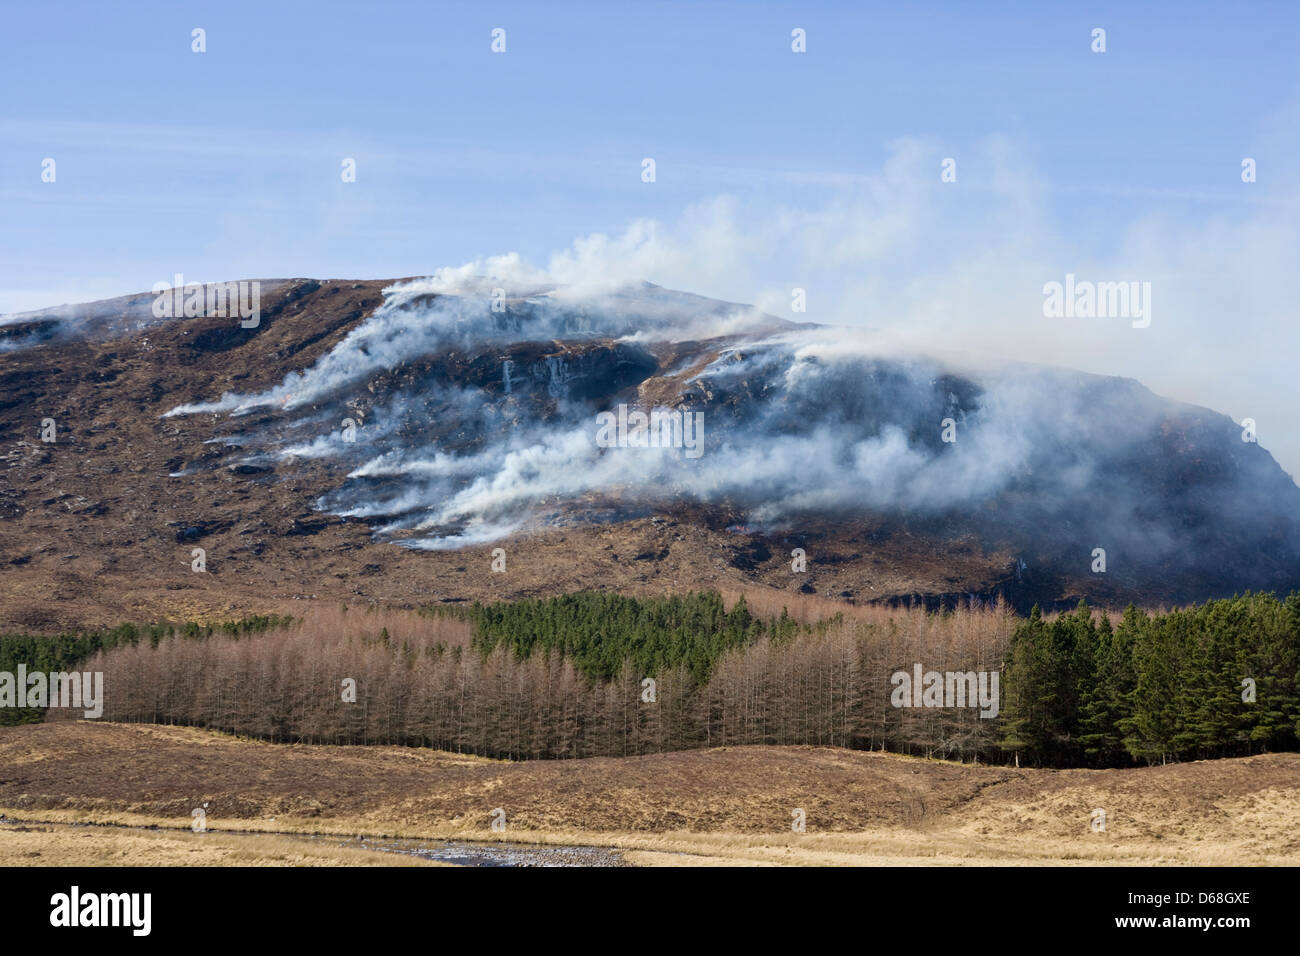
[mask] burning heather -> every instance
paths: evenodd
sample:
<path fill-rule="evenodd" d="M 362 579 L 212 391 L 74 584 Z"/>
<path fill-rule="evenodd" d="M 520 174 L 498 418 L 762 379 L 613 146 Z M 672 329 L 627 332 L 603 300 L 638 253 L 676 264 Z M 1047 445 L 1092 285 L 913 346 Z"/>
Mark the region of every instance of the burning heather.
<path fill-rule="evenodd" d="M 747 308 L 641 284 L 594 291 L 549 287 L 505 290 L 489 280 L 451 282 L 437 277 L 390 285 L 380 305 L 320 358 L 265 391 L 199 396 L 166 412 L 166 417 L 210 416 L 214 442 L 238 443 L 249 465 L 291 473 L 296 462 L 319 460 L 336 473 L 334 487 L 315 501 L 320 511 L 369 522 L 376 536 L 416 549 L 442 550 L 493 542 L 600 502 L 618 516 L 651 507 L 720 506 L 743 513 L 746 532 L 776 535 L 809 520 L 890 516 L 932 535 L 970 534 L 1017 552 L 1020 570 L 1072 563 L 1092 574 L 1126 578 L 1180 575 L 1194 591 L 1300 582 L 1300 488 L 1227 416 L 1160 398 L 1135 381 L 1015 363 L 979 366 L 886 350 L 869 333 L 787 323 Z"/>

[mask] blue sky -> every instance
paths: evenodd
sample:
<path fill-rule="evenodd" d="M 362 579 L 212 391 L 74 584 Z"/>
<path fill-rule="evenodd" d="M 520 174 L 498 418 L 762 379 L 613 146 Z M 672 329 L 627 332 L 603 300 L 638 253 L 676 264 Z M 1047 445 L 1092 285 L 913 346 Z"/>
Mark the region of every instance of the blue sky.
<path fill-rule="evenodd" d="M 0 313 L 140 291 L 179 272 L 192 281 L 274 276 L 375 277 L 413 275 L 513 252 L 565 278 L 583 270 L 611 270 L 780 310 L 794 284 L 808 288 L 809 319 L 917 329 L 954 348 L 977 339 L 1001 353 L 1140 377 L 1161 392 L 1277 424 L 1294 402 L 1286 308 L 1274 300 L 1296 284 L 1300 4 L 914 3 L 829 4 L 631 3 L 47 3 L 10 6 L 0 50 Z M 1159 291 L 1158 319 L 1142 339 L 1113 326 L 1052 329 L 1039 312 L 1042 282 L 1092 270 L 1100 278 L 1151 278 Z M 939 184 L 941 158 L 957 158 L 958 183 Z M 1255 157 L 1260 181 L 1241 183 L 1240 160 Z M 792 28 L 807 30 L 807 54 L 790 52 Z M 357 182 L 340 182 L 342 158 L 357 159 Z M 207 53 L 191 53 L 192 28 L 206 29 Z M 490 52 L 492 28 L 506 29 L 506 53 Z M 1093 27 L 1107 30 L 1105 54 L 1089 49 Z M 642 158 L 656 160 L 657 182 L 641 182 Z M 43 158 L 56 159 L 57 182 L 41 182 Z"/>

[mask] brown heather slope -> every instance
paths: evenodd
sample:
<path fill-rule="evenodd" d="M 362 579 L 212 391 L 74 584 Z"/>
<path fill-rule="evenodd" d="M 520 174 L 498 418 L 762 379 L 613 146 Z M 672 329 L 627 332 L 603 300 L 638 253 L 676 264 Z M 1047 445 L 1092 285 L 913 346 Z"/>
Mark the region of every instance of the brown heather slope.
<path fill-rule="evenodd" d="M 1286 864 L 1300 863 L 1300 754 L 1281 754 L 1134 769 L 1052 771 L 967 765 L 829 748 L 744 747 L 577 761 L 512 763 L 425 750 L 271 745 L 189 728 L 72 722 L 5 728 L 0 737 L 0 812 L 25 820 L 122 822 L 187 828 L 191 808 L 207 802 L 211 828 L 491 839 L 489 816 L 499 806 L 508 814 L 508 839 L 612 845 L 641 851 L 633 860 L 655 863 L 716 859 L 756 862 L 859 863 L 1032 862 Z M 1091 833 L 1088 814 L 1097 807 L 1107 811 L 1106 833 Z M 789 824 L 794 807 L 806 810 L 808 833 L 792 834 Z"/>
<path fill-rule="evenodd" d="M 372 540 L 368 525 L 315 511 L 312 503 L 340 480 L 327 463 L 305 460 L 264 473 L 235 470 L 240 453 L 207 440 L 239 430 L 223 416 L 160 417 L 179 404 L 272 387 L 291 370 L 309 367 L 374 310 L 391 281 L 299 280 L 263 282 L 261 325 L 250 332 L 221 317 L 175 320 L 101 339 L 69 339 L 2 354 L 0 370 L 0 631 L 50 632 L 131 622 L 215 620 L 268 612 L 293 613 L 298 601 L 312 599 L 411 606 L 432 602 L 503 599 L 591 589 L 660 593 L 703 587 L 760 585 L 790 592 L 805 584 L 824 595 L 867 601 L 912 595 L 996 590 L 1006 580 L 1010 554 L 986 554 L 971 540 L 942 543 L 881 522 L 836 522 L 802 528 L 800 541 L 813 557 L 808 575 L 791 575 L 788 545 L 726 531 L 740 516 L 682 506 L 670 514 L 645 513 L 610 523 L 583 523 L 583 513 L 602 513 L 607 503 L 591 500 L 574 502 L 533 531 L 507 541 L 508 572 L 491 573 L 491 546 L 448 552 L 419 552 Z M 191 571 L 191 548 L 206 549 L 207 574 Z M 57 422 L 57 442 L 39 441 L 43 418 Z"/>
<path fill-rule="evenodd" d="M 858 442 L 886 427 L 909 429 L 908 448 L 936 457 L 943 409 L 979 412 L 980 384 L 948 373 L 923 382 L 900 359 L 845 366 L 808 391 L 786 389 L 783 363 L 755 359 L 755 336 L 795 327 L 774 319 L 744 332 L 690 318 L 727 313 L 728 304 L 650 287 L 634 288 L 629 301 L 659 303 L 636 319 L 666 339 L 634 346 L 572 314 L 543 334 L 400 347 L 393 336 L 381 367 L 316 395 L 311 405 L 258 406 L 245 415 L 195 413 L 162 418 L 178 406 L 267 391 L 317 362 L 374 313 L 395 280 L 262 279 L 260 323 L 252 330 L 220 317 L 151 320 L 149 294 L 7 318 L 0 325 L 0 630 L 42 633 L 131 622 L 229 619 L 256 613 L 291 613 L 306 600 L 399 606 L 543 596 L 586 588 L 632 593 L 755 588 L 862 603 L 925 599 L 927 606 L 998 596 L 1019 610 L 1071 608 L 1081 596 L 1102 607 L 1177 605 L 1241 591 L 1300 587 L 1300 491 L 1262 447 L 1244 444 L 1228 416 L 1162 399 L 1130 380 L 1054 370 L 1049 386 L 1084 407 L 1085 434 L 1012 417 L 1041 453 L 998 493 L 945 510 L 858 507 L 853 498 L 756 530 L 746 527 L 765 506 L 807 490 L 779 484 L 765 492 L 676 493 L 669 478 L 654 490 L 620 479 L 536 500 L 519 481 L 527 524 L 508 539 L 455 551 L 416 551 L 371 536 L 394 519 L 410 519 L 408 491 L 428 510 L 456 486 L 409 487 L 390 474 L 348 478 L 376 448 L 438 450 L 471 458 L 520 426 L 563 423 L 573 410 L 683 403 L 707 409 L 717 433 L 773 457 L 785 481 L 803 464 L 773 436 L 826 426 Z M 376 444 L 322 457 L 283 454 L 288 447 L 339 431 L 345 418 L 375 426 Z M 456 314 L 466 303 L 429 292 L 401 306 L 416 324 L 443 307 Z M 536 305 L 514 299 L 502 323 L 550 322 Z M 1078 467 L 1096 470 L 1097 480 L 1060 498 L 1058 485 Z M 1091 553 L 1099 540 L 1114 541 L 1107 573 L 1092 573 Z M 326 494 L 337 513 L 392 511 L 366 522 L 316 510 Z M 688 324 L 664 332 L 653 315 L 659 307 Z M 495 545 L 508 552 L 506 573 L 490 570 Z M 792 549 L 806 551 L 807 572 L 791 573 Z M 207 573 L 190 570 L 195 546 L 206 551 Z M 40 441 L 42 420 L 55 420 L 57 442 Z"/>

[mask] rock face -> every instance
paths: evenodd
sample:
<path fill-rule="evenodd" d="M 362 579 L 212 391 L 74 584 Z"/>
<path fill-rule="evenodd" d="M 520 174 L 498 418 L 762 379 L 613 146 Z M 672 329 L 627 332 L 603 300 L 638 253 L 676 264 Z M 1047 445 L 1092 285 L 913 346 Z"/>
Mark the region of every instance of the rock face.
<path fill-rule="evenodd" d="M 147 294 L 0 320 L 1 515 L 6 592 L 0 622 L 9 627 L 238 613 L 311 596 L 402 603 L 504 597 L 586 586 L 648 590 L 746 584 L 860 600 L 948 600 L 999 595 L 1016 603 L 1180 603 L 1241 591 L 1300 587 L 1300 488 L 1225 415 L 1159 398 L 1135 381 L 1012 364 L 989 368 L 881 351 L 870 334 L 795 325 L 733 305 L 643 284 L 608 290 L 442 288 L 429 281 L 375 282 L 264 280 L 256 326 L 228 317 L 154 318 Z M 507 572 L 491 571 L 489 552 L 506 549 Z M 205 549 L 206 572 L 192 571 L 192 549 Z"/>

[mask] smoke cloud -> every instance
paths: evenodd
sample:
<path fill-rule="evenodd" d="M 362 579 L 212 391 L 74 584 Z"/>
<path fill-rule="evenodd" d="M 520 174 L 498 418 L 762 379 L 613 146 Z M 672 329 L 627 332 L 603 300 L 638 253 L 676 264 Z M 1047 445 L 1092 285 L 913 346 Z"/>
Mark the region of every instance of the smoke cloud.
<path fill-rule="evenodd" d="M 512 259 L 508 275 L 479 275 L 484 263 L 389 288 L 382 306 L 320 360 L 265 392 L 179 406 L 167 415 L 276 409 L 275 424 L 253 432 L 254 456 L 326 460 L 345 467 L 339 485 L 316 503 L 322 510 L 371 522 L 376 533 L 408 547 L 443 550 L 490 542 L 549 522 L 693 502 L 744 510 L 752 530 L 789 528 L 808 515 L 885 515 L 923 522 L 960 521 L 967 530 L 1066 549 L 1104 543 L 1110 553 L 1161 561 L 1181 552 L 1219 548 L 1225 534 L 1270 562 L 1293 560 L 1276 535 L 1300 521 L 1300 492 L 1260 446 L 1240 442 L 1240 428 L 1226 416 L 1160 398 L 1135 381 L 1028 364 L 912 353 L 895 336 L 869 330 L 794 325 L 744 306 L 664 290 L 646 283 L 554 288 Z M 598 416 L 624 402 L 643 410 L 670 408 L 704 416 L 704 453 L 695 458 L 679 447 L 602 446 Z M 343 440 L 337 422 L 352 413 L 363 422 L 353 443 Z M 1183 459 L 1213 462 L 1208 474 L 1188 477 Z"/>

